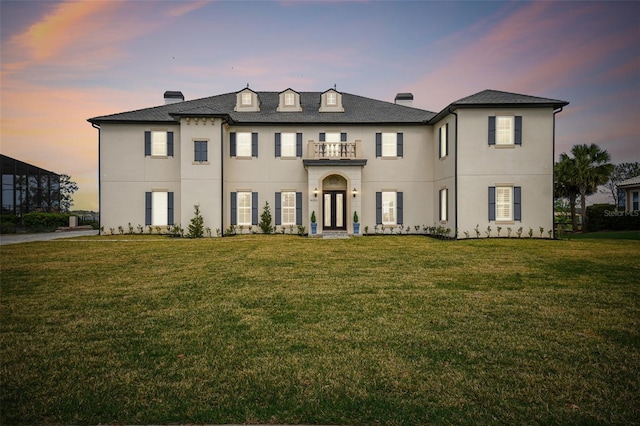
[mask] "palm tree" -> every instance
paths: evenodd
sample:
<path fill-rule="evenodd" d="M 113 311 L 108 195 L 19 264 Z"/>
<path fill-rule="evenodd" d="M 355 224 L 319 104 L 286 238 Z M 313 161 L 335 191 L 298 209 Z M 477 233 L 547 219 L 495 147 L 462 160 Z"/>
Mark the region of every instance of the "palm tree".
<path fill-rule="evenodd" d="M 554 196 L 557 198 L 568 198 L 569 202 L 572 227 L 573 232 L 577 230 L 576 207 L 576 203 L 577 197 L 580 192 L 573 176 L 573 172 L 575 168 L 574 159 L 570 158 L 565 152 L 560 155 L 560 161 L 555 164 L 554 173 L 555 178 L 554 187 Z"/>
<path fill-rule="evenodd" d="M 574 158 L 568 157 L 565 153 L 561 154 L 561 159 L 560 164 L 564 162 L 562 173 L 567 173 L 567 182 L 572 186 L 576 186 L 573 190 L 577 189 L 581 200 L 581 213 L 583 230 L 586 229 L 586 196 L 590 195 L 596 192 L 599 185 L 604 185 L 609 179 L 615 165 L 609 163 L 610 159 L 609 153 L 595 144 L 588 145 L 584 144 L 573 145 L 571 152 Z"/>

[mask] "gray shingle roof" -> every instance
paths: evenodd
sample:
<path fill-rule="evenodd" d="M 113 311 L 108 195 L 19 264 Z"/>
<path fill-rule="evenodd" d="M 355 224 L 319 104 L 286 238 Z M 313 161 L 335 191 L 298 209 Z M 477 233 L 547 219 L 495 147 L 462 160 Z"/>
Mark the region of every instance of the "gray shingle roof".
<path fill-rule="evenodd" d="M 570 103 L 565 101 L 538 97 L 488 89 L 458 100 L 452 103 L 441 111 L 430 120 L 431 123 L 435 123 L 443 118 L 452 110 L 460 108 L 477 108 L 493 106 L 510 107 L 551 107 L 555 109 L 568 105 Z"/>
<path fill-rule="evenodd" d="M 636 176 L 636 177 L 631 178 L 621 182 L 619 182 L 617 186 L 620 187 L 633 186 L 640 185 L 640 176 Z"/>
<path fill-rule="evenodd" d="M 511 106 L 522 107 L 526 106 L 559 108 L 569 104 L 565 101 L 492 90 L 485 90 L 454 102 L 438 113 L 346 93 L 342 93 L 344 112 L 319 112 L 321 92 L 299 92 L 302 112 L 276 112 L 280 92 L 257 92 L 260 102 L 260 112 L 235 112 L 236 93 L 231 93 L 132 111 L 90 118 L 89 122 L 97 124 L 102 123 L 134 123 L 153 122 L 176 123 L 180 116 L 227 116 L 232 122 L 245 124 L 359 124 L 388 123 L 409 124 L 434 123 L 447 115 L 450 109 L 492 106 Z"/>
<path fill-rule="evenodd" d="M 567 105 L 569 102 L 558 100 L 538 97 L 520 94 L 506 92 L 493 90 L 485 90 L 451 103 L 452 106 L 473 106 L 494 105 L 498 104 L 505 105 L 522 105 L 553 106 L 554 108 Z"/>
<path fill-rule="evenodd" d="M 231 93 L 155 107 L 91 118 L 87 121 L 94 123 L 149 122 L 176 122 L 180 116 L 191 115 L 227 116 L 235 123 L 270 124 L 282 123 L 303 124 L 318 124 L 327 123 L 350 124 L 386 123 L 421 124 L 435 116 L 434 112 L 409 107 L 346 93 L 342 93 L 343 112 L 319 112 L 321 92 L 300 92 L 301 112 L 276 112 L 280 92 L 257 92 L 260 100 L 260 112 L 235 112 L 236 94 Z"/>

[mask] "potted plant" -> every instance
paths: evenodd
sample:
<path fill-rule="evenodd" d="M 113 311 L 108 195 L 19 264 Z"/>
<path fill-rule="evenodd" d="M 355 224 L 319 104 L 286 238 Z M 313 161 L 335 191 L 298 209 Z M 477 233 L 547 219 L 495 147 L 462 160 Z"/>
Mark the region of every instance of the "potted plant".
<path fill-rule="evenodd" d="M 312 211 L 311 218 L 311 227 L 312 235 L 316 235 L 317 233 L 317 227 L 315 211 Z"/>
<path fill-rule="evenodd" d="M 359 218 L 357 212 L 358 211 L 354 211 L 353 220 L 354 235 L 360 234 L 359 233 L 360 226 L 359 222 Z"/>

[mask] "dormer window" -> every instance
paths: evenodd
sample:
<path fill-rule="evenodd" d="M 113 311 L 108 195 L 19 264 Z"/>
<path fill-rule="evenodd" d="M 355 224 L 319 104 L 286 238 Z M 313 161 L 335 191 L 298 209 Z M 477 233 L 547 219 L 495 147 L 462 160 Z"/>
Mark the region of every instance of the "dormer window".
<path fill-rule="evenodd" d="M 285 90 L 279 94 L 279 100 L 277 110 L 279 112 L 301 112 L 302 110 L 299 93 L 289 88 Z"/>
<path fill-rule="evenodd" d="M 289 92 L 290 93 L 285 93 L 285 97 L 284 95 L 285 101 L 285 106 L 293 106 L 295 103 L 294 94 Z"/>
<path fill-rule="evenodd" d="M 321 100 L 319 112 L 345 112 L 342 104 L 342 94 L 334 89 L 331 89 L 321 94 Z"/>
<path fill-rule="evenodd" d="M 241 91 L 236 93 L 236 105 L 233 111 L 242 112 L 256 112 L 260 111 L 260 103 L 258 94 L 247 87 Z"/>

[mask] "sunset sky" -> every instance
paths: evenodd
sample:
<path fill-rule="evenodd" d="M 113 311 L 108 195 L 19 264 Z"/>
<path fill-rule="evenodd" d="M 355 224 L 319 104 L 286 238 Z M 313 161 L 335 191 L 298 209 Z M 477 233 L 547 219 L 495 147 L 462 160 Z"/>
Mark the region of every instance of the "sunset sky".
<path fill-rule="evenodd" d="M 640 2 L 541 2 L 329 1 L 131 1 L 96 1 L 74 2 L 1 0 L 0 153 L 70 177 L 81 187 L 74 197 L 76 209 L 98 209 L 98 133 L 86 120 L 90 117 L 160 105 L 165 90 L 182 90 L 187 100 L 240 90 L 248 84 L 255 91 L 280 91 L 290 87 L 298 91 L 323 91 L 337 84 L 337 90 L 392 102 L 397 92 L 413 92 L 414 106 L 437 112 L 456 100 L 488 88 L 570 101 L 557 120 L 556 154 L 569 151 L 575 143 L 596 143 L 611 154 L 613 163 L 640 161 Z"/>

